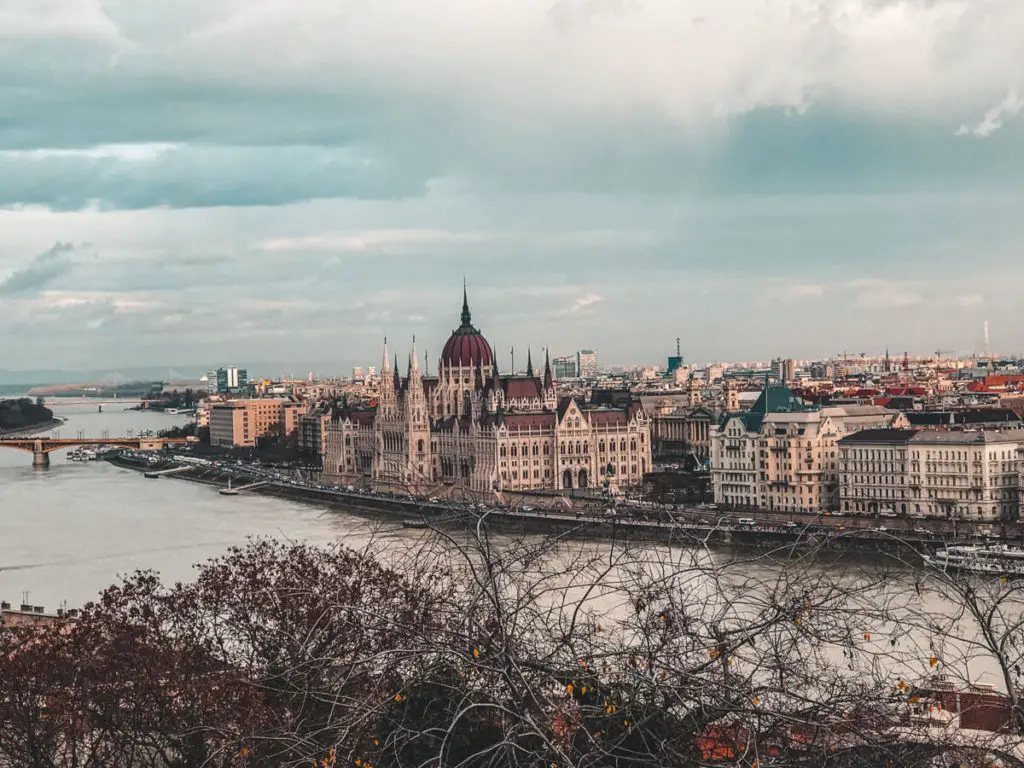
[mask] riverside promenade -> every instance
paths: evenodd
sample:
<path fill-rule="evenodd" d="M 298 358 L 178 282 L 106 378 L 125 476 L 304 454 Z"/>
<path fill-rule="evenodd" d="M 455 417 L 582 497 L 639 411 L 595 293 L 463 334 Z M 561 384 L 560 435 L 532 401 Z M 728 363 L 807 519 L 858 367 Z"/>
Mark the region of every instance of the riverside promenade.
<path fill-rule="evenodd" d="M 880 553 L 929 552 L 953 540 L 968 541 L 982 534 L 966 524 L 953 531 L 944 530 L 946 521 L 922 521 L 934 524 L 898 527 L 888 520 L 882 525 L 865 526 L 848 525 L 845 519 L 826 516 L 804 516 L 807 520 L 780 520 L 778 514 L 757 518 L 753 524 L 739 522 L 743 514 L 702 507 L 637 506 L 626 503 L 581 504 L 575 509 L 536 508 L 522 505 L 510 506 L 411 497 L 354 490 L 292 479 L 268 479 L 264 470 L 243 466 L 180 465 L 180 470 L 164 475 L 165 480 L 185 480 L 223 489 L 243 481 L 254 484 L 251 493 L 339 508 L 371 519 L 384 517 L 417 527 L 459 528 L 482 525 L 497 532 L 554 535 L 605 540 L 655 541 L 683 545 L 746 545 L 764 548 L 825 546 L 832 549 Z M 151 461 L 135 457 L 116 456 L 107 460 L 117 465 L 158 476 Z M 989 538 L 1007 540 L 1019 532 L 1015 523 L 1012 530 L 988 531 Z"/>

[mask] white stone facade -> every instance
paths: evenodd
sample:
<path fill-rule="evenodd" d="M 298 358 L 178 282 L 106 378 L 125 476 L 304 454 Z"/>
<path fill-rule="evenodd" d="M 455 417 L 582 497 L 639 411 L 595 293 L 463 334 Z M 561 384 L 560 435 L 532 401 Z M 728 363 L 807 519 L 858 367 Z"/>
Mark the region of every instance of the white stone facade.
<path fill-rule="evenodd" d="M 541 376 L 534 375 L 531 359 L 525 376 L 500 376 L 489 344 L 471 324 L 468 303 L 464 299 L 462 325 L 452 334 L 439 360 L 437 377 L 426 377 L 421 373 L 414 346 L 405 377 L 399 377 L 385 349 L 378 402 L 375 409 L 338 409 L 325 423 L 324 478 L 343 484 L 355 484 L 430 494 L 462 490 L 485 495 L 506 490 L 545 490 L 637 486 L 651 469 L 650 421 L 639 402 L 625 409 L 591 408 L 577 399 L 558 397 L 548 360 Z"/>
<path fill-rule="evenodd" d="M 837 406 L 818 408 L 801 403 L 785 386 L 769 386 L 749 412 L 729 414 L 711 437 L 711 469 L 714 498 L 717 503 L 785 512 L 814 512 L 839 509 L 838 441 L 847 435 L 865 429 L 906 425 L 905 417 L 897 412 L 874 406 Z"/>
<path fill-rule="evenodd" d="M 1024 430 L 978 431 L 907 430 L 869 431 L 844 440 L 840 443 L 841 485 L 841 507 L 844 512 L 870 514 L 885 512 L 907 515 L 985 521 L 1016 519 L 1020 514 L 1022 452 L 1024 448 Z"/>

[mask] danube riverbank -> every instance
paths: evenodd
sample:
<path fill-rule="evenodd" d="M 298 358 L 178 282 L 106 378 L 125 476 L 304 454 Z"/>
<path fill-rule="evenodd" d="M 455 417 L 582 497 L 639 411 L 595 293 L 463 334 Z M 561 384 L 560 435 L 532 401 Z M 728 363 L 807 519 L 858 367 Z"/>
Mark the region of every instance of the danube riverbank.
<path fill-rule="evenodd" d="M 114 456 L 107 459 L 115 465 L 154 475 L 152 479 L 181 480 L 215 487 L 223 493 L 232 487 L 230 498 L 258 495 L 323 506 L 369 519 L 385 519 L 411 527 L 466 528 L 482 525 L 496 532 L 514 535 L 548 535 L 605 542 L 663 543 L 671 545 L 757 548 L 773 551 L 792 549 L 824 549 L 872 554 L 890 554 L 917 564 L 920 553 L 933 551 L 945 543 L 940 536 L 909 531 L 898 535 L 884 531 L 839 531 L 830 524 L 740 526 L 728 516 L 698 508 L 676 509 L 624 508 L 614 515 L 607 509 L 592 507 L 563 511 L 525 507 L 475 505 L 470 503 L 373 494 L 336 488 L 323 488 L 294 481 L 271 481 L 246 471 L 245 467 L 182 465 L 168 473 L 142 459 Z"/>
<path fill-rule="evenodd" d="M 40 423 L 15 429 L 6 430 L 0 430 L 0 439 L 14 437 L 22 437 L 50 431 L 61 427 L 66 421 L 56 418 Z"/>

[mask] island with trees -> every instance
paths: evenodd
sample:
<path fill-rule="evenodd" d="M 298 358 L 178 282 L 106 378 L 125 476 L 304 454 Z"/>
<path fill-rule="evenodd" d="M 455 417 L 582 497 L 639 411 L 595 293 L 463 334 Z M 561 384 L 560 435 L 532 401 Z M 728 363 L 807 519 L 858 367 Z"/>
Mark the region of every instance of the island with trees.
<path fill-rule="evenodd" d="M 52 411 L 46 407 L 42 398 L 20 398 L 0 400 L 0 435 L 47 429 L 59 425 L 61 420 L 56 419 Z"/>

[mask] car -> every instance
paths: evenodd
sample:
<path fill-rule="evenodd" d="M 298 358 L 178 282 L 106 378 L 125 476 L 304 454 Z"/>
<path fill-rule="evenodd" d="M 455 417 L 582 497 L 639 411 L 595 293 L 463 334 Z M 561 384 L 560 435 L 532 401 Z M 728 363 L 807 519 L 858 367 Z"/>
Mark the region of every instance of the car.
<path fill-rule="evenodd" d="M 534 511 L 534 507 L 530 506 L 526 506 L 522 507 L 522 512 L 530 512 Z"/>
<path fill-rule="evenodd" d="M 922 535 L 927 535 L 931 532 L 929 530 L 920 526 L 916 526 L 913 528 L 913 532 Z"/>
<path fill-rule="evenodd" d="M 737 522 L 738 525 L 752 527 L 757 525 L 757 521 L 751 518 L 739 518 Z"/>
<path fill-rule="evenodd" d="M 793 521 L 789 521 L 785 523 L 785 527 L 788 528 L 797 528 L 798 526 L 799 525 L 795 522 Z"/>

